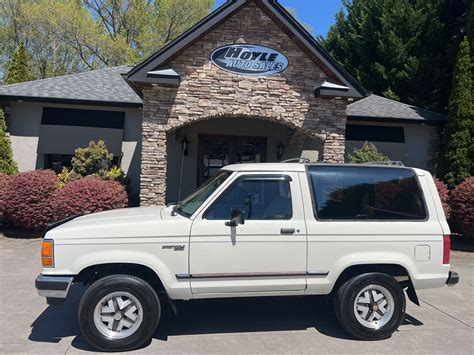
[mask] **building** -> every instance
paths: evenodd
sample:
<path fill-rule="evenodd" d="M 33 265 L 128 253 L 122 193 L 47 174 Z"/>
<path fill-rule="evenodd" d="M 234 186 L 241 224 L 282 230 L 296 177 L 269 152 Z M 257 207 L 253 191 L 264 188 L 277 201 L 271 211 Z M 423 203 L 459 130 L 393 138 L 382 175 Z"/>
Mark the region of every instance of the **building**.
<path fill-rule="evenodd" d="M 57 168 L 68 163 L 75 149 L 93 140 L 104 139 L 111 151 L 132 180 L 133 193 L 139 196 L 143 206 L 181 199 L 224 165 L 242 162 L 278 161 L 303 155 L 316 161 L 342 162 L 352 150 L 367 141 L 373 142 L 393 160 L 400 160 L 409 165 L 430 169 L 435 166 L 444 116 L 435 113 L 370 94 L 336 62 L 276 0 L 238 0 L 227 2 L 175 40 L 135 67 L 118 67 L 0 87 L 0 104 L 6 110 L 15 159 L 21 171 L 42 168 Z"/>

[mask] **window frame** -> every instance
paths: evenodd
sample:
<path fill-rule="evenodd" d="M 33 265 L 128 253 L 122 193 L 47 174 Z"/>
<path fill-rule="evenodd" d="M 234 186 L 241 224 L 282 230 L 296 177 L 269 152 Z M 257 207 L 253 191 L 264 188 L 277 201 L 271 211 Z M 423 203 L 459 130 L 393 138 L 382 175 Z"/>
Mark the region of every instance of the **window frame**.
<path fill-rule="evenodd" d="M 278 173 L 273 174 L 244 174 L 237 177 L 216 196 L 216 197 L 204 210 L 201 215 L 201 220 L 212 221 L 226 221 L 229 219 L 207 219 L 206 216 L 209 212 L 219 200 L 220 196 L 222 195 L 232 188 L 238 183 L 243 180 L 256 180 L 263 181 L 261 180 L 274 181 L 285 181 L 289 183 L 290 191 L 291 209 L 291 217 L 286 219 L 251 219 L 248 221 L 288 221 L 294 219 L 294 211 L 293 196 L 292 192 L 291 183 L 293 181 L 292 177 L 286 174 Z"/>
<path fill-rule="evenodd" d="M 310 169 L 311 167 L 325 169 L 325 166 L 310 165 L 306 165 L 305 169 L 309 187 L 314 219 L 319 222 L 427 222 L 430 218 L 430 214 L 423 189 L 416 173 L 413 168 L 404 167 L 382 166 L 376 166 L 364 165 L 360 166 L 348 165 L 342 165 L 337 167 L 344 168 L 354 168 L 363 167 L 367 168 L 398 169 L 406 170 L 414 177 L 421 196 L 421 200 L 425 213 L 425 218 L 415 219 L 352 219 L 348 218 L 344 219 L 323 219 L 318 216 L 318 208 L 316 198 L 316 193 L 314 190 Z"/>

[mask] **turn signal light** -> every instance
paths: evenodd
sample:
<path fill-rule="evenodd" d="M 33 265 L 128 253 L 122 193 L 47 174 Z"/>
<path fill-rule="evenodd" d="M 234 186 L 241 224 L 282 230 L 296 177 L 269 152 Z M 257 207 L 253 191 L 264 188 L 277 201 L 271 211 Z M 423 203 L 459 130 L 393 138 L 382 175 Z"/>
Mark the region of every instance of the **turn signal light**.
<path fill-rule="evenodd" d="M 45 269 L 46 268 L 54 267 L 54 244 L 53 240 L 48 239 L 43 241 L 42 246 L 41 253 L 42 265 Z"/>
<path fill-rule="evenodd" d="M 450 252 L 451 246 L 450 235 L 444 235 L 443 238 L 443 264 L 449 264 L 450 262 Z"/>

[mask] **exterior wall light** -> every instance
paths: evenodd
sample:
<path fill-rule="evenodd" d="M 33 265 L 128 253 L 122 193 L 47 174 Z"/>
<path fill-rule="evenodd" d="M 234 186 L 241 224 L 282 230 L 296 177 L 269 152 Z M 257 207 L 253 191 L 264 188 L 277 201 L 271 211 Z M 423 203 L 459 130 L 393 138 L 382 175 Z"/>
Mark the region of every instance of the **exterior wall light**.
<path fill-rule="evenodd" d="M 184 156 L 188 156 L 188 150 L 190 141 L 188 140 L 186 136 L 184 136 L 181 140 L 180 142 L 182 147 L 182 151 Z"/>
<path fill-rule="evenodd" d="M 285 146 L 281 141 L 276 147 L 276 156 L 277 160 L 281 160 L 282 159 L 285 148 Z"/>

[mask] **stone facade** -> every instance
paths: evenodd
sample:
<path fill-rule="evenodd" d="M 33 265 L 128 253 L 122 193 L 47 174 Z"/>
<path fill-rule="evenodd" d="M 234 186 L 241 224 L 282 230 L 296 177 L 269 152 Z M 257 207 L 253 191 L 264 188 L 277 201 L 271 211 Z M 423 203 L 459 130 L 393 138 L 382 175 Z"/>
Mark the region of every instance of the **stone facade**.
<path fill-rule="evenodd" d="M 197 121 L 222 117 L 242 117 L 273 121 L 303 132 L 311 138 L 320 140 L 323 150 L 320 159 L 329 162 L 343 162 L 344 158 L 346 115 L 347 100 L 332 98 L 314 98 L 314 87 L 317 80 L 327 78 L 327 75 L 305 51 L 295 42 L 263 11 L 254 2 L 242 9 L 170 60 L 169 65 L 181 75 L 180 85 L 176 87 L 153 84 L 143 87 L 142 165 L 141 178 L 141 205 L 161 204 L 165 202 L 166 180 L 166 144 L 172 132 L 181 127 Z M 209 58 L 213 49 L 232 43 L 246 43 L 257 44 L 277 49 L 288 57 L 290 63 L 284 72 L 271 76 L 242 76 L 224 71 L 212 64 Z"/>

